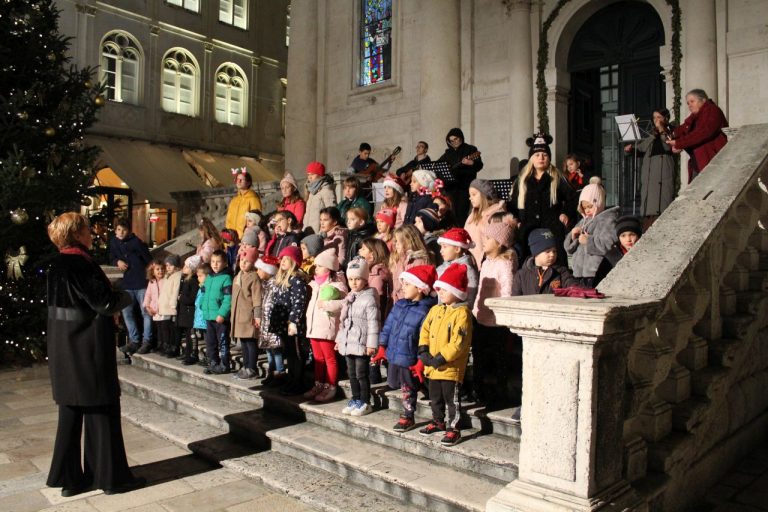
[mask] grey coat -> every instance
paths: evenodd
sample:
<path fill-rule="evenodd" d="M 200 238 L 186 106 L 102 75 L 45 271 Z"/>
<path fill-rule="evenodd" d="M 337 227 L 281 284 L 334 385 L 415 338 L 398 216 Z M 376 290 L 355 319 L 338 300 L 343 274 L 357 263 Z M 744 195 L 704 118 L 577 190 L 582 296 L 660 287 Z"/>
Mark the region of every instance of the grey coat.
<path fill-rule="evenodd" d="M 378 348 L 379 326 L 378 297 L 375 289 L 369 287 L 359 292 L 350 292 L 342 301 L 340 324 L 336 339 L 337 350 L 342 355 L 365 356 L 367 347 L 373 349 Z"/>
<path fill-rule="evenodd" d="M 604 256 L 618 240 L 615 231 L 616 221 L 619 215 L 619 207 L 615 206 L 600 213 L 592 219 L 582 218 L 576 226 L 589 235 L 586 245 L 580 244 L 578 239 L 573 239 L 568 232 L 564 244 L 566 252 L 571 255 L 571 267 L 576 278 L 589 278 L 594 276 Z"/>
<path fill-rule="evenodd" d="M 641 216 L 659 216 L 675 198 L 675 188 L 676 178 L 675 159 L 671 151 L 671 147 L 661 140 L 661 146 L 664 153 L 651 156 L 651 152 L 655 137 L 650 136 L 637 143 L 637 151 L 644 154 L 641 166 L 641 195 L 640 212 Z"/>

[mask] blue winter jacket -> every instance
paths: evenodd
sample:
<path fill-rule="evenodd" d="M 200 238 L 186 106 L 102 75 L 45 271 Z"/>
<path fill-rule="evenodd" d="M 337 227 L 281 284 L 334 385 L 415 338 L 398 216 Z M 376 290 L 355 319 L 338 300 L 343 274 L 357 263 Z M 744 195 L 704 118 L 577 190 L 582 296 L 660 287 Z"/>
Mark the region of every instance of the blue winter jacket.
<path fill-rule="evenodd" d="M 438 303 L 434 297 L 429 296 L 419 301 L 411 301 L 407 299 L 398 300 L 389 314 L 380 334 L 379 345 L 386 347 L 386 357 L 390 363 L 402 367 L 408 367 L 414 365 L 417 360 L 417 351 L 421 327 L 431 307 Z"/>
<path fill-rule="evenodd" d="M 122 284 L 123 290 L 138 290 L 147 289 L 146 268 L 151 260 L 150 254 L 146 244 L 140 239 L 132 233 L 121 240 L 116 237 L 110 238 L 109 247 L 110 264 L 117 265 L 117 260 L 122 260 L 128 265 L 128 269 L 124 273 Z"/>

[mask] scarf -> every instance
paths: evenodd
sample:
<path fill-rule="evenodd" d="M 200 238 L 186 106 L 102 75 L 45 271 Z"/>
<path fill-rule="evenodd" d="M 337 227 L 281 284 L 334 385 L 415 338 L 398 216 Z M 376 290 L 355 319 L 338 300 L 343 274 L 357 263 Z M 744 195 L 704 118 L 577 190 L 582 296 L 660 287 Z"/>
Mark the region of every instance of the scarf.
<path fill-rule="evenodd" d="M 77 255 L 82 257 L 91 263 L 92 258 L 85 247 L 79 243 L 75 243 L 75 244 L 61 248 L 59 251 L 62 254 Z"/>
<path fill-rule="evenodd" d="M 332 183 L 329 176 L 326 175 L 312 182 L 308 183 L 308 188 L 311 195 L 317 194 L 323 185 L 327 183 L 330 185 Z"/>

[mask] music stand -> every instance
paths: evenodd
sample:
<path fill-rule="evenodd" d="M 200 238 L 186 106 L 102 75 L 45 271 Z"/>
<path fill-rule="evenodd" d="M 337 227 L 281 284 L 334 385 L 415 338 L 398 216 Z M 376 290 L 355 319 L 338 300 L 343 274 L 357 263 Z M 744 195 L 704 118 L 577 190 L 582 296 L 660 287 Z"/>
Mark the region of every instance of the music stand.
<path fill-rule="evenodd" d="M 511 191 L 515 181 L 514 179 L 497 179 L 493 180 L 489 180 L 492 187 L 497 198 L 507 201 L 510 197 Z"/>
<path fill-rule="evenodd" d="M 636 215 L 637 167 L 637 142 L 642 139 L 637 119 L 634 114 L 627 114 L 614 117 L 619 135 L 619 141 L 622 143 L 632 143 L 633 151 L 632 193 L 632 214 Z M 621 179 L 623 172 L 620 172 L 618 181 L 619 201 L 621 201 Z M 624 167 L 624 160 L 623 153 L 623 144 L 621 150 L 622 154 L 622 167 Z"/>
<path fill-rule="evenodd" d="M 441 161 L 434 161 L 429 163 L 421 164 L 417 167 L 419 168 L 432 171 L 435 173 L 436 177 L 442 180 L 444 184 L 451 183 L 455 182 L 455 179 L 451 171 L 450 166 L 447 162 Z"/>

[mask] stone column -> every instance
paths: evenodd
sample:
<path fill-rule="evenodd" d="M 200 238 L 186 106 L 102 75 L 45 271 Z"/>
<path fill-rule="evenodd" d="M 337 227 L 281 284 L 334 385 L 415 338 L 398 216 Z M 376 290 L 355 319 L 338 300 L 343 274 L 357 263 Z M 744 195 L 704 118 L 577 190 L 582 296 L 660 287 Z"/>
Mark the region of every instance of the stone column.
<path fill-rule="evenodd" d="M 683 17 L 684 54 L 683 52 L 684 76 L 683 93 L 694 88 L 704 89 L 711 98 L 717 102 L 718 91 L 717 68 L 717 47 L 716 14 L 715 0 L 686 0 L 682 7 Z M 683 99 L 683 111 L 687 113 Z"/>
<path fill-rule="evenodd" d="M 581 300 L 556 298 L 547 295 L 490 300 L 489 304 L 496 314 L 497 321 L 523 337 L 523 367 L 522 426 L 518 480 L 513 481 L 488 502 L 486 511 L 549 511 L 644 510 L 646 506 L 623 478 L 623 402 L 627 369 L 627 351 L 634 336 L 655 308 L 655 303 L 617 299 L 588 302 Z"/>
<path fill-rule="evenodd" d="M 307 164 L 316 158 L 317 126 L 317 85 L 318 9 L 318 2 L 314 0 L 293 0 L 291 4 L 291 26 L 287 73 L 285 155 L 286 170 L 290 170 L 298 175 L 302 174 Z"/>
<path fill-rule="evenodd" d="M 445 0 L 438 2 L 432 1 L 420 3 L 418 15 L 421 21 L 420 114 L 420 127 L 418 138 L 429 143 L 433 158 L 439 157 L 445 147 L 445 136 L 450 129 L 459 125 L 461 108 L 460 51 L 460 10 L 458 0 Z"/>
<path fill-rule="evenodd" d="M 509 27 L 510 35 L 510 52 L 512 56 L 510 72 L 510 100 L 511 106 L 510 129 L 510 139 L 511 156 L 522 159 L 527 157 L 528 148 L 524 141 L 535 131 L 533 115 L 534 103 L 533 88 L 534 84 L 531 41 L 531 0 L 514 0 L 507 3 L 508 12 L 510 19 Z"/>

